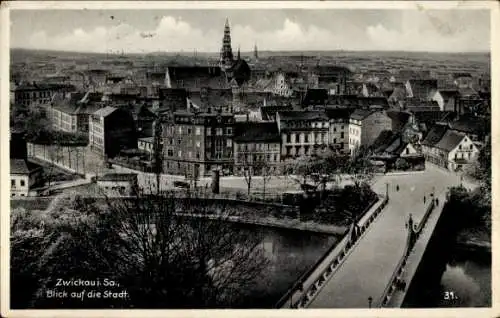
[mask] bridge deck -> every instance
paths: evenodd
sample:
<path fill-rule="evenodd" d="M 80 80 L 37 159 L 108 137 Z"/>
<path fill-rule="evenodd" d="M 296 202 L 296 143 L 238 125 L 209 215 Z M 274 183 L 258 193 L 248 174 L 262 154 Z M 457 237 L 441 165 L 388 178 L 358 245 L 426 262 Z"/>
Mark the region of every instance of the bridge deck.
<path fill-rule="evenodd" d="M 395 268 L 401 257 L 406 243 L 406 233 L 405 223 L 410 213 L 414 216 L 414 221 L 419 222 L 425 211 L 424 194 L 429 204 L 429 194 L 435 189 L 435 193 L 441 193 L 449 187 L 459 184 L 459 178 L 433 166 L 429 165 L 424 173 L 395 176 L 383 176 L 374 185 L 375 190 L 380 193 L 384 193 L 386 182 L 390 183 L 389 202 L 385 209 L 370 227 L 349 256 L 331 278 L 323 286 L 307 307 L 314 308 L 368 308 L 368 298 L 372 296 L 374 304 L 381 296 L 393 273 Z M 396 192 L 396 183 L 399 184 L 400 189 Z"/>

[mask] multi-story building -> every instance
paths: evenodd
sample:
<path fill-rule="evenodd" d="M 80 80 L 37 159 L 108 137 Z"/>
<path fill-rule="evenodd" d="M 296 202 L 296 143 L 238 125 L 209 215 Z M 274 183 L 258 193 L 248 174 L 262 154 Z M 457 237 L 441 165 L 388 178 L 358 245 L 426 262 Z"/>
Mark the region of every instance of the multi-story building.
<path fill-rule="evenodd" d="M 74 86 L 70 85 L 62 84 L 51 84 L 34 83 L 30 84 L 24 84 L 17 86 L 11 90 L 11 101 L 16 105 L 21 105 L 25 106 L 38 105 L 44 106 L 50 104 L 51 101 L 54 95 L 59 92 L 70 92 L 74 90 Z"/>
<path fill-rule="evenodd" d="M 357 109 L 350 115 L 349 122 L 349 151 L 353 156 L 359 148 L 363 146 L 369 146 L 379 135 L 383 130 L 392 130 L 392 121 L 385 111 L 373 109 L 369 110 Z"/>
<path fill-rule="evenodd" d="M 280 167 L 281 149 L 280 145 L 281 139 L 276 122 L 243 122 L 235 124 L 234 135 L 234 175 L 243 175 L 248 172 L 253 175 L 272 174 L 276 174 L 281 171 Z"/>
<path fill-rule="evenodd" d="M 285 158 L 291 158 L 301 156 L 307 156 L 315 154 L 318 149 L 325 148 L 329 143 L 329 119 L 323 111 L 281 111 L 277 112 L 276 119 L 281 137 L 281 155 Z"/>
<path fill-rule="evenodd" d="M 132 116 L 129 112 L 122 108 L 115 108 L 108 106 L 98 110 L 91 115 L 89 121 L 89 145 L 91 150 L 99 154 L 104 158 L 113 158 L 122 150 L 136 148 L 137 146 L 137 136 L 134 121 Z"/>
<path fill-rule="evenodd" d="M 223 174 L 232 174 L 233 166 L 233 135 L 234 117 L 231 113 L 214 112 L 210 109 L 205 112 L 195 112 L 183 110 L 175 112 L 168 118 L 164 124 L 163 130 L 164 172 L 175 174 L 179 174 L 195 178 L 199 176 L 210 175 L 211 171 L 215 169 L 221 170 Z"/>
<path fill-rule="evenodd" d="M 428 161 L 444 168 L 454 171 L 462 170 L 467 165 L 476 160 L 479 153 L 479 149 L 475 144 L 472 139 L 465 134 L 451 129 L 445 125 L 435 125 L 429 132 L 421 143 L 422 147 L 422 151 L 427 161 Z"/>
<path fill-rule="evenodd" d="M 324 110 L 329 119 L 329 142 L 330 148 L 339 154 L 349 154 L 349 118 L 352 111 L 347 108 L 340 108 L 328 107 Z"/>
<path fill-rule="evenodd" d="M 102 107 L 100 100 L 101 95 L 97 93 L 86 93 L 88 94 L 72 93 L 74 94 L 60 98 L 54 98 L 48 111 L 53 129 L 69 132 L 77 132 L 88 133 L 89 129 L 89 116 L 97 110 Z"/>

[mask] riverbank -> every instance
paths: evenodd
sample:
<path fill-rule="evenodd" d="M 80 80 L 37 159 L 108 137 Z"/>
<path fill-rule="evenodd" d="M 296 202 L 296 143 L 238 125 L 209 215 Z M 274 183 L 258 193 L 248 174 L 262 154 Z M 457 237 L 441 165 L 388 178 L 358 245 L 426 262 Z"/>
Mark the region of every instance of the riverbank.
<path fill-rule="evenodd" d="M 285 218 L 279 218 L 272 216 L 254 216 L 250 217 L 238 216 L 224 216 L 223 219 L 229 222 L 250 224 L 269 227 L 275 227 L 279 228 L 312 232 L 333 235 L 343 235 L 347 232 L 347 227 L 327 224 L 322 224 L 311 221 L 304 222 L 297 219 Z M 183 213 L 176 213 L 176 215 L 194 217 L 203 217 L 211 219 L 218 219 L 221 217 L 214 215 Z"/>

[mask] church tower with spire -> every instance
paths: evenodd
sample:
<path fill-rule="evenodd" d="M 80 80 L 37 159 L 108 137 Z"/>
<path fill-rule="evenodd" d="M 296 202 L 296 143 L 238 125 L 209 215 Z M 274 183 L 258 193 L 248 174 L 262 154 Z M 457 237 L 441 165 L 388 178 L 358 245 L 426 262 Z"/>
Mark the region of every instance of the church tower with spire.
<path fill-rule="evenodd" d="M 258 53 L 257 44 L 255 44 L 254 47 L 254 60 L 258 60 Z"/>
<path fill-rule="evenodd" d="M 223 41 L 221 50 L 220 55 L 220 67 L 224 70 L 225 70 L 231 67 L 234 63 L 234 57 L 232 51 L 230 30 L 229 21 L 226 17 L 226 21 L 225 23 Z"/>

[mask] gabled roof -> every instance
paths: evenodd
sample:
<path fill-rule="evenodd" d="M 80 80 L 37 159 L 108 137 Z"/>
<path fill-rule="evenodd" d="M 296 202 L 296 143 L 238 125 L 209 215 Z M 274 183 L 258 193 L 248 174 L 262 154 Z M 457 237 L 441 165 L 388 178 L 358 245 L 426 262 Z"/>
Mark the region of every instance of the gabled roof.
<path fill-rule="evenodd" d="M 450 151 L 457 147 L 460 143 L 465 137 L 465 135 L 452 130 L 447 130 L 439 142 L 437 142 L 434 146 L 440 149 L 447 150 L 445 151 Z"/>
<path fill-rule="evenodd" d="M 447 131 L 448 130 L 448 126 L 447 125 L 443 125 L 435 124 L 430 130 L 427 134 L 422 142 L 422 145 L 424 145 L 432 147 L 436 145 L 442 138 Z"/>
<path fill-rule="evenodd" d="M 23 159 L 10 159 L 10 173 L 13 174 L 29 174 L 30 170 L 28 168 L 26 161 Z"/>
<path fill-rule="evenodd" d="M 429 100 L 421 100 L 417 101 L 413 100 L 408 100 L 406 107 L 409 111 L 415 112 L 426 111 L 440 111 L 440 109 L 439 105 L 437 101 Z"/>
<path fill-rule="evenodd" d="M 274 122 L 266 123 L 268 122 L 242 122 L 234 124 L 234 142 L 280 142 L 280 136 L 277 124 Z"/>

